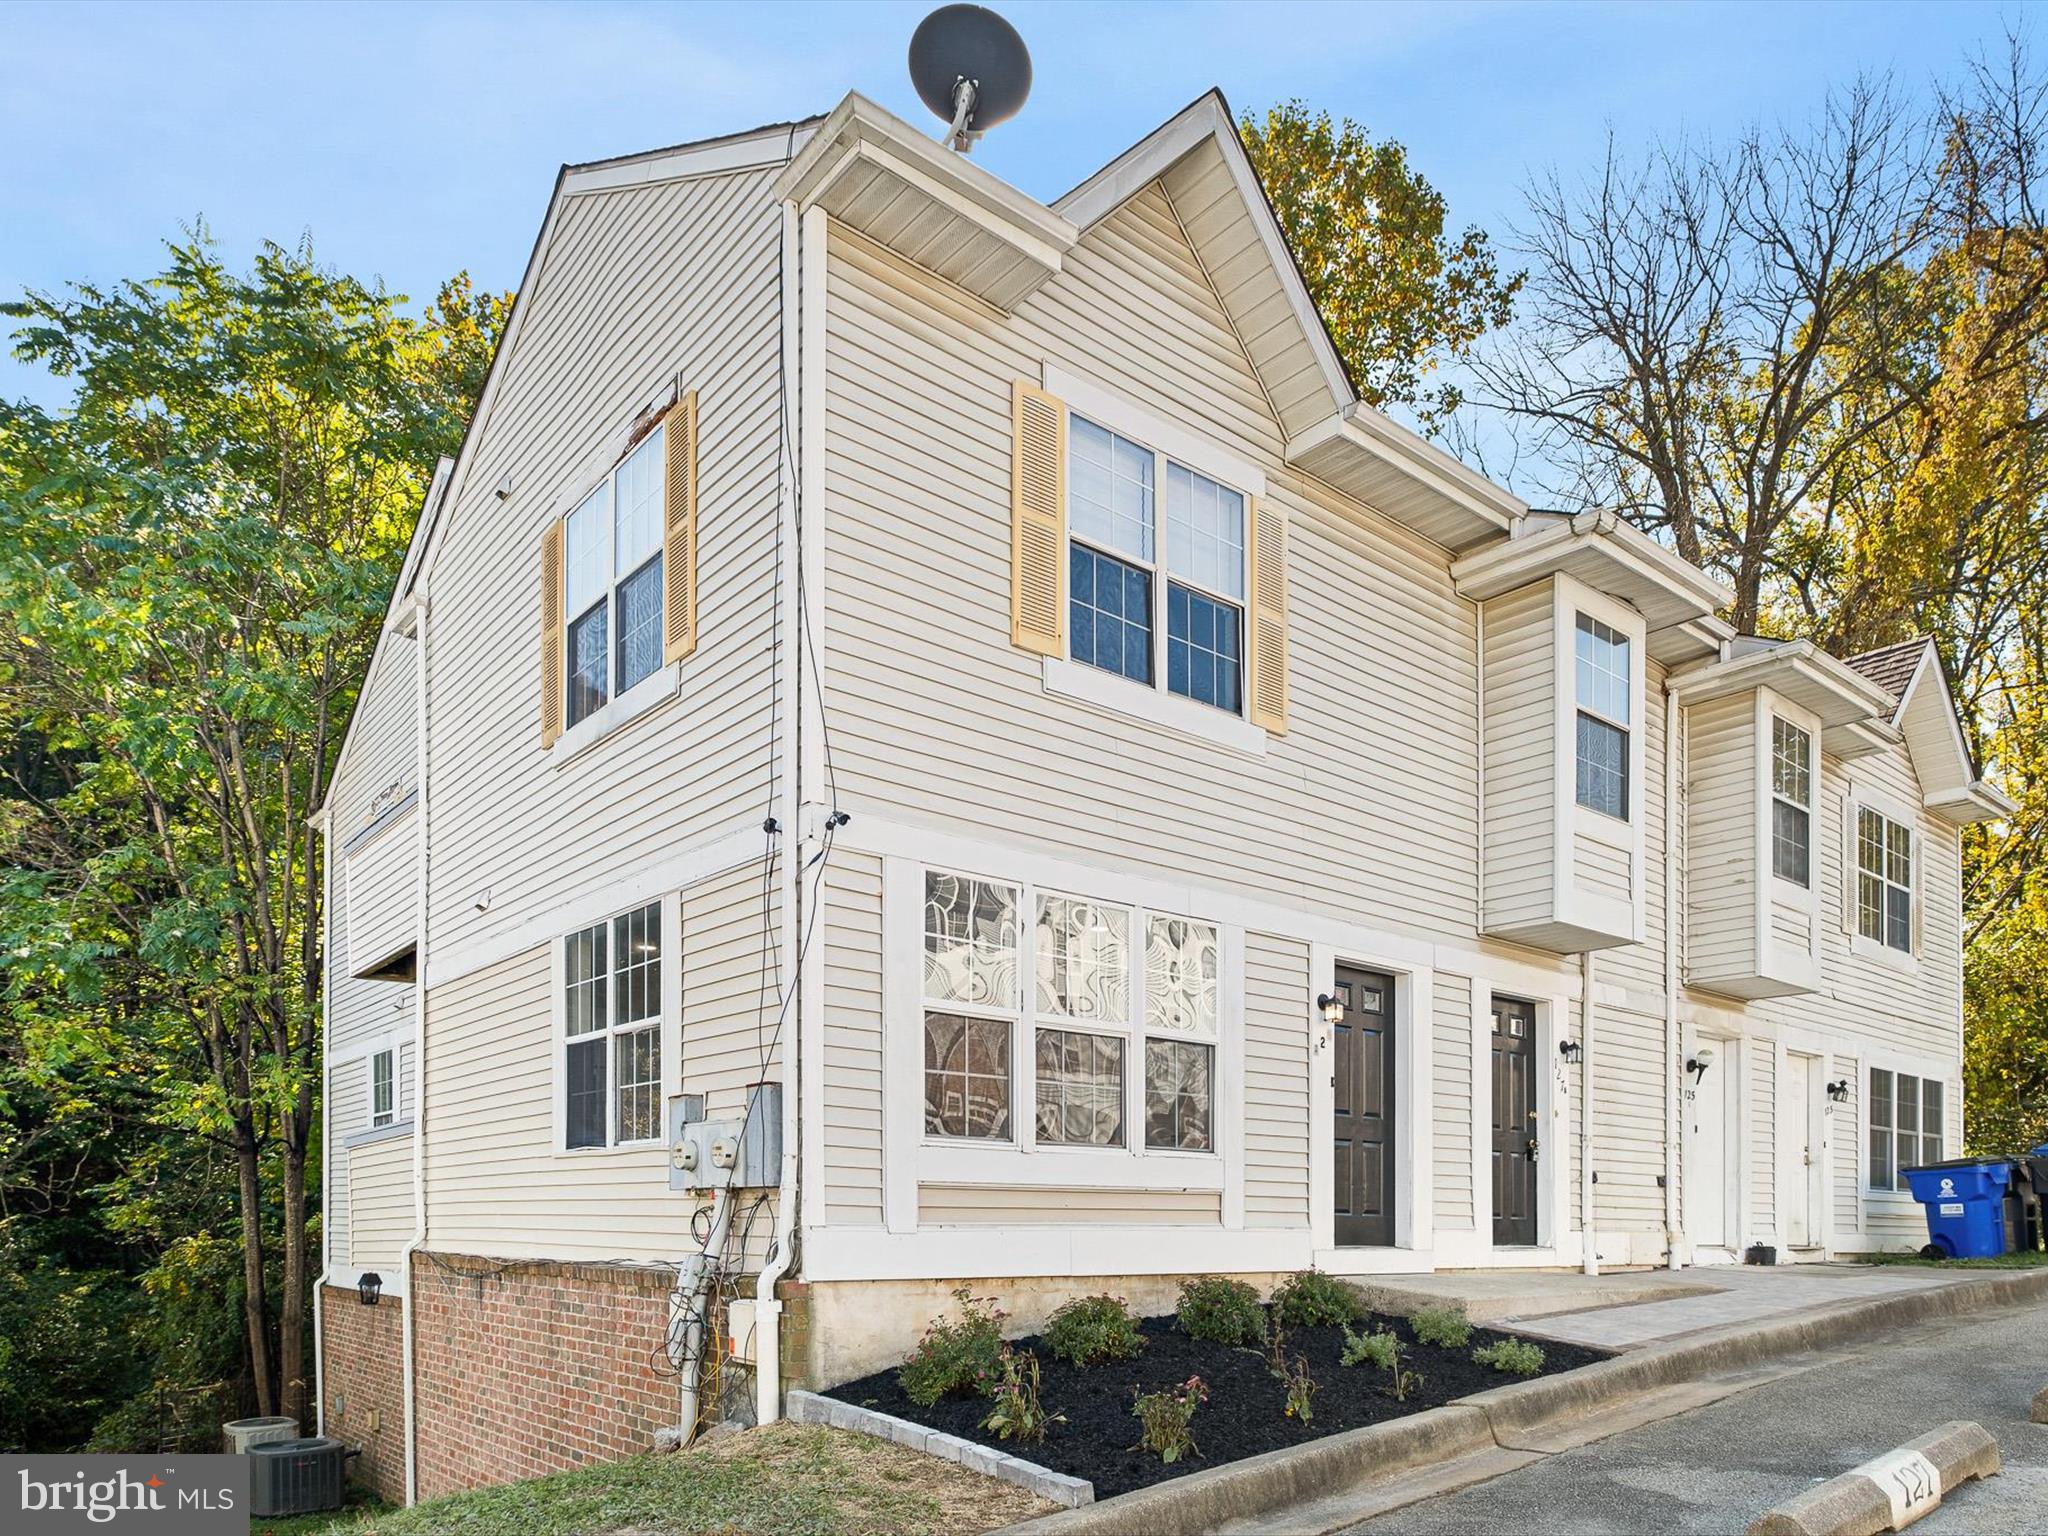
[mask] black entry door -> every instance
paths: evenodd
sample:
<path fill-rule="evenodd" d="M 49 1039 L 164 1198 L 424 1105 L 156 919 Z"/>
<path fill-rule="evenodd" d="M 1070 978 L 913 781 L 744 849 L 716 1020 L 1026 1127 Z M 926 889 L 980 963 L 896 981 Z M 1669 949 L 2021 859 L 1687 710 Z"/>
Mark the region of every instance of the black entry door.
<path fill-rule="evenodd" d="M 1538 1142 L 1534 1074 L 1534 1005 L 1525 1001 L 1495 997 L 1492 1006 L 1492 1031 L 1493 1239 L 1496 1245 L 1534 1245 L 1537 1240 L 1536 1211 Z"/>
<path fill-rule="evenodd" d="M 1343 1002 L 1344 1018 L 1333 1030 L 1335 1242 L 1340 1245 L 1392 1246 L 1395 1228 L 1395 1046 L 1392 979 L 1383 975 L 1339 966 L 1335 978 L 1336 996 Z"/>

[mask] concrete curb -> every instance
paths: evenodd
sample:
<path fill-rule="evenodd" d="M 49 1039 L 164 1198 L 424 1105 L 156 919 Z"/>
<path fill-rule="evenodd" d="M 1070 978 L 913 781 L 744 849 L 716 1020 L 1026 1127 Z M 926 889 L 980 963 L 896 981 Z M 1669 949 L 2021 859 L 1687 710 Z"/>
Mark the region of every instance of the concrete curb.
<path fill-rule="evenodd" d="M 2044 1386 L 2034 1397 L 2032 1401 L 2030 1415 L 2031 1422 L 2039 1424 L 2048 1424 L 2048 1386 Z"/>
<path fill-rule="evenodd" d="M 1644 1392 L 1815 1350 L 1931 1317 L 1950 1316 L 2048 1297 L 2048 1270 L 2029 1270 L 1841 1306 L 1810 1316 L 1718 1328 L 1670 1345 L 1644 1348 L 1573 1372 L 1498 1387 L 1406 1418 L 1219 1466 L 1108 1500 L 1007 1527 L 995 1536 L 1192 1536 L 1230 1520 L 1253 1516 L 1495 1445 L 1512 1450 L 1540 1425 L 1593 1412 Z"/>
<path fill-rule="evenodd" d="M 1763 1513 L 1747 1527 L 1745 1536 L 1872 1536 L 1876 1533 L 1901 1530 L 1939 1506 L 1948 1493 L 1971 1479 L 1996 1475 L 2002 1466 L 1997 1443 L 1978 1423 L 1957 1420 L 1921 1436 L 1893 1452 L 1867 1462 Z"/>
<path fill-rule="evenodd" d="M 1017 1485 L 1071 1510 L 1094 1503 L 1093 1484 L 979 1444 L 892 1416 L 808 1391 L 792 1390 L 786 1394 L 786 1415 L 797 1422 L 826 1425 L 887 1440 Z"/>

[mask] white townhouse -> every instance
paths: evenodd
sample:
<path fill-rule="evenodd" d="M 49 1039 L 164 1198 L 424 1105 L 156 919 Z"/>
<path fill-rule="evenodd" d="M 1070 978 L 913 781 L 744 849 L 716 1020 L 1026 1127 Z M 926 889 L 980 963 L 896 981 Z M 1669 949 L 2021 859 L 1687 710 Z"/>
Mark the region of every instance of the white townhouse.
<path fill-rule="evenodd" d="M 468 438 L 428 498 L 324 813 L 330 887 L 321 1411 L 397 1498 L 633 1451 L 684 1410 L 674 1361 L 701 1305 L 713 1334 L 695 1388 L 772 1417 L 783 1381 L 835 1382 L 897 1358 L 963 1280 L 1033 1323 L 1065 1295 L 1107 1288 L 1163 1305 L 1182 1274 L 1735 1263 L 1757 1244 L 1794 1263 L 1923 1241 L 1898 1169 L 1960 1148 L 1960 825 L 2009 811 L 1971 764 L 1934 648 L 1918 641 L 1850 660 L 1730 631 L 1722 586 L 1610 514 L 1544 515 L 1358 401 L 1217 96 L 1208 94 L 1047 207 L 856 95 L 826 117 L 562 171 Z M 672 1119 L 744 1140 L 729 1194 L 671 1189 Z"/>

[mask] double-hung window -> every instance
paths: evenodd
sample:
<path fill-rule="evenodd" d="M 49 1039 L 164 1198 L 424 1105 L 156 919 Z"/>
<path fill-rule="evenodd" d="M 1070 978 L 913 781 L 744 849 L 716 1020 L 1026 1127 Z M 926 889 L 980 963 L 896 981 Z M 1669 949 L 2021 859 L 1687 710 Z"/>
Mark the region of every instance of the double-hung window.
<path fill-rule="evenodd" d="M 1243 713 L 1247 499 L 1241 492 L 1074 413 L 1069 420 L 1069 640 L 1072 659 L 1125 678 L 1235 714 Z"/>
<path fill-rule="evenodd" d="M 564 1042 L 563 1092 L 565 1145 L 572 1149 L 655 1141 L 661 1135 L 662 908 L 657 902 L 618 915 L 567 936 L 562 959 Z"/>
<path fill-rule="evenodd" d="M 1901 1170 L 1941 1161 L 1944 1130 L 1944 1084 L 1938 1080 L 1873 1067 L 1869 1073 L 1869 1153 L 1868 1182 L 1873 1191 L 1891 1192 L 1908 1188 Z"/>
<path fill-rule="evenodd" d="M 1773 715 L 1772 720 L 1772 864 L 1774 876 L 1803 887 L 1811 887 L 1811 831 L 1813 800 L 1812 736 L 1807 731 Z"/>
<path fill-rule="evenodd" d="M 1576 800 L 1579 805 L 1626 822 L 1630 814 L 1630 740 L 1632 696 L 1630 642 L 1628 635 L 1584 613 L 1577 613 L 1575 637 L 1576 755 Z"/>
<path fill-rule="evenodd" d="M 663 653 L 662 614 L 663 428 L 659 424 L 567 517 L 565 530 L 566 722 L 571 727 L 657 670 Z"/>
<path fill-rule="evenodd" d="M 373 1054 L 370 1059 L 370 1075 L 371 1127 L 376 1128 L 393 1124 L 396 1118 L 394 1052 L 388 1048 Z"/>
<path fill-rule="evenodd" d="M 1857 932 L 1861 937 L 1902 953 L 1912 952 L 1913 854 L 1911 828 L 1866 806 L 1857 808 L 1856 864 L 1857 874 Z"/>
<path fill-rule="evenodd" d="M 924 1128 L 927 1137 L 1012 1142 L 1042 1147 L 1208 1151 L 1213 1149 L 1215 1052 L 1218 1035 L 1218 931 L 1212 923 L 933 870 L 925 875 L 923 1048 Z"/>

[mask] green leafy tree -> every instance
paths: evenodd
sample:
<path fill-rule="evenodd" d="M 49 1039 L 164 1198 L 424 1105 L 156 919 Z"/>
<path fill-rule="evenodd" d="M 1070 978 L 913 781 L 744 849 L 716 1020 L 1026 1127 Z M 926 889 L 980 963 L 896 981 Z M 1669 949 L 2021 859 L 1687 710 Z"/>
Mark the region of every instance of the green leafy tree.
<path fill-rule="evenodd" d="M 14 743 L 0 875 L 0 970 L 13 1009 L 46 1025 L 12 1044 L 20 1070 L 47 1086 L 72 1081 L 81 1061 L 125 1061 L 147 1087 L 157 1145 L 136 1159 L 119 1194 L 137 1225 L 172 1216 L 158 1197 L 169 1148 L 193 1147 L 232 1166 L 243 1352 L 255 1408 L 304 1416 L 318 1074 L 322 883 L 312 825 L 434 460 L 457 445 L 505 310 L 459 277 L 417 318 L 395 297 L 318 266 L 310 248 L 264 247 L 246 272 L 231 269 L 202 230 L 153 279 L 29 296 L 11 306 L 17 355 L 73 382 L 65 410 L 0 404 L 0 728 Z M 222 1235 L 204 1227 L 157 1246 L 159 1301 L 196 1275 L 216 1280 Z"/>
<path fill-rule="evenodd" d="M 1408 162 L 1405 148 L 1393 139 L 1376 141 L 1348 117 L 1340 123 L 1296 100 L 1270 108 L 1262 119 L 1247 113 L 1238 129 L 1309 290 L 1361 397 L 1375 406 L 1405 405 L 1429 431 L 1437 428 L 1462 401 L 1457 385 L 1434 375 L 1464 356 L 1482 335 L 1507 323 L 1522 275 L 1502 276 L 1488 236 L 1476 227 L 1448 235 L 1446 199 Z"/>

